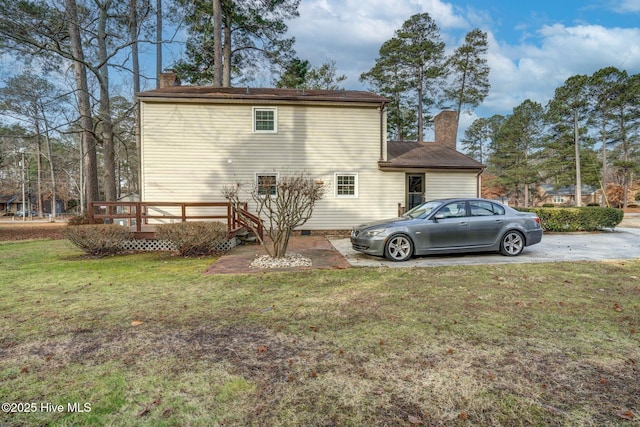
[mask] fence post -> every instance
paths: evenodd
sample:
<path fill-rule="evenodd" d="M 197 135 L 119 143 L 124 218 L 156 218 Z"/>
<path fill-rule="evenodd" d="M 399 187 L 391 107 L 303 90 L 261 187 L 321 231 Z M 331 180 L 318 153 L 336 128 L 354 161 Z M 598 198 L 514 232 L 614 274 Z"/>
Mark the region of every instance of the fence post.
<path fill-rule="evenodd" d="M 136 216 L 136 230 L 137 232 L 141 232 L 142 218 L 142 203 L 140 202 L 135 202 Z"/>
<path fill-rule="evenodd" d="M 94 216 L 93 202 L 91 201 L 89 201 L 88 206 L 88 218 L 89 224 L 94 224 L 94 219 L 93 214 Z"/>

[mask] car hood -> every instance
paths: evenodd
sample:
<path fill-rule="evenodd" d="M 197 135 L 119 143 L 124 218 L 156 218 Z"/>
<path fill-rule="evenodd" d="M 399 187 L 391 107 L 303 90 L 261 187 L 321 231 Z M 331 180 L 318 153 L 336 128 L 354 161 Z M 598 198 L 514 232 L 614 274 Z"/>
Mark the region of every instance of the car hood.
<path fill-rule="evenodd" d="M 409 221 L 413 221 L 413 218 L 403 217 L 397 217 L 393 218 L 371 222 L 359 225 L 354 228 L 360 230 L 379 227 L 386 227 L 384 228 L 391 227 L 401 225 L 405 225 Z"/>

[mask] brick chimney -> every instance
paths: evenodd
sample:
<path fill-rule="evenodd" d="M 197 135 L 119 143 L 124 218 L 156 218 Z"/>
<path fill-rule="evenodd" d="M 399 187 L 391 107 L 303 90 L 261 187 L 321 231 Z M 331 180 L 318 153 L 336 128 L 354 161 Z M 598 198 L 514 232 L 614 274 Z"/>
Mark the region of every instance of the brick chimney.
<path fill-rule="evenodd" d="M 181 82 L 173 70 L 165 70 L 165 73 L 160 73 L 158 77 L 159 79 L 159 88 L 164 88 L 174 86 L 180 86 Z"/>
<path fill-rule="evenodd" d="M 456 150 L 457 130 L 457 112 L 450 110 L 442 111 L 434 117 L 434 123 L 435 143 L 442 144 Z"/>

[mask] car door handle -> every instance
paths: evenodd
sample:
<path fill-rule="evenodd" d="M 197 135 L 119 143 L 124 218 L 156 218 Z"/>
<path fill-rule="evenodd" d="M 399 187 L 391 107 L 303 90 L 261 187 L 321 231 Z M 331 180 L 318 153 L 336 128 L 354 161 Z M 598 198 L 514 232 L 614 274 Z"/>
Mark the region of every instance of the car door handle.
<path fill-rule="evenodd" d="M 459 223 L 460 226 L 464 226 L 468 225 L 468 222 L 463 222 Z"/>

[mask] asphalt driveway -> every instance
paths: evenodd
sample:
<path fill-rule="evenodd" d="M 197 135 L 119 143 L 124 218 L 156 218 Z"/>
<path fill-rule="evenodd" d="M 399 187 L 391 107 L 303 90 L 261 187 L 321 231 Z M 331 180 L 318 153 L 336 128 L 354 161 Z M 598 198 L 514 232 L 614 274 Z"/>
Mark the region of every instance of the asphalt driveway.
<path fill-rule="evenodd" d="M 439 256 L 421 256 L 405 262 L 394 262 L 356 252 L 351 247 L 349 239 L 331 239 L 331 243 L 353 267 L 375 267 L 379 266 L 396 267 L 422 267 L 456 265 L 528 263 L 607 260 L 619 260 L 640 258 L 640 228 L 617 228 L 613 230 L 595 233 L 561 233 L 545 234 L 541 243 L 525 248 L 522 254 L 516 257 L 509 257 L 493 253 L 486 253 L 462 254 Z"/>

